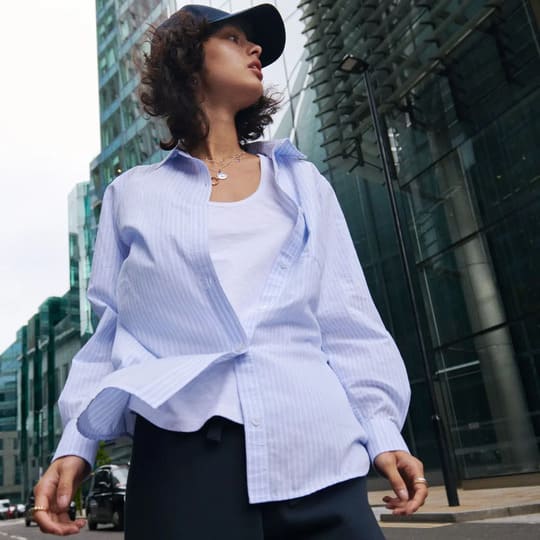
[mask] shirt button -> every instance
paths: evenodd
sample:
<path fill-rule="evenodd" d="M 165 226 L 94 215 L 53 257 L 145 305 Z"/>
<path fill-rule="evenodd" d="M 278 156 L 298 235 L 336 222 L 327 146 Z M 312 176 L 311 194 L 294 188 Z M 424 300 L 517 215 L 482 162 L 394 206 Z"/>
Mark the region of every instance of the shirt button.
<path fill-rule="evenodd" d="M 251 423 L 254 427 L 258 427 L 260 424 L 260 419 L 256 417 L 255 417 L 251 419 Z"/>

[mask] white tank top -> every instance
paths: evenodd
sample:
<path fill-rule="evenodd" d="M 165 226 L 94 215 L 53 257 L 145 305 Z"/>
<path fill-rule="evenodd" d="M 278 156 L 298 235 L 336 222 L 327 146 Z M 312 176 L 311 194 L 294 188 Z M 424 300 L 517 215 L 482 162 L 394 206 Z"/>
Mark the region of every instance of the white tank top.
<path fill-rule="evenodd" d="M 209 201 L 209 240 L 210 254 L 222 287 L 243 324 L 257 307 L 257 302 L 266 278 L 281 247 L 290 233 L 294 224 L 290 215 L 284 210 L 279 202 L 276 185 L 273 179 L 272 159 L 260 154 L 261 172 L 261 179 L 257 190 L 247 198 L 234 202 L 221 202 Z"/>
<path fill-rule="evenodd" d="M 223 202 L 209 201 L 209 252 L 220 282 L 241 323 L 245 324 L 248 318 L 257 307 L 259 297 L 273 262 L 294 225 L 293 219 L 280 204 L 271 158 L 259 154 L 261 170 L 260 182 L 256 191 L 247 198 L 234 202 Z M 159 426 L 180 431 L 196 431 L 212 416 L 218 415 L 243 424 L 242 415 L 233 362 L 225 362 L 213 365 L 188 385 L 162 405 L 157 412 L 139 400 L 132 399 L 129 407 Z"/>

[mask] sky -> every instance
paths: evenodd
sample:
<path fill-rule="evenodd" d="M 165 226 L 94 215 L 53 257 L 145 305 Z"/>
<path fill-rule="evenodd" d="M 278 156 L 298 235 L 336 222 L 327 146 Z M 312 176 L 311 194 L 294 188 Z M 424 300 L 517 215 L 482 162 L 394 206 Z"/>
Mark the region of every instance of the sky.
<path fill-rule="evenodd" d="M 48 296 L 63 296 L 69 287 L 68 222 L 68 194 L 77 183 L 89 180 L 89 163 L 100 151 L 95 12 L 95 0 L 27 0 L 2 3 L 3 26 L 0 36 L 1 77 L 0 94 L 0 247 L 0 353 L 13 343 L 18 329 L 25 324 Z"/>

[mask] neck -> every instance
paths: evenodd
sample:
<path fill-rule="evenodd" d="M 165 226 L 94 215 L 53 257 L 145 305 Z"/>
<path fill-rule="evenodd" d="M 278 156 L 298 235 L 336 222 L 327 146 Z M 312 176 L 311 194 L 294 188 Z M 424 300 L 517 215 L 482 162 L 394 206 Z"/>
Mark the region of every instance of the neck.
<path fill-rule="evenodd" d="M 238 135 L 235 123 L 234 114 L 226 110 L 212 111 L 204 110 L 209 120 L 209 130 L 207 138 L 191 151 L 192 156 L 199 158 L 207 158 L 213 160 L 221 160 L 229 158 L 243 151 L 238 141 Z"/>

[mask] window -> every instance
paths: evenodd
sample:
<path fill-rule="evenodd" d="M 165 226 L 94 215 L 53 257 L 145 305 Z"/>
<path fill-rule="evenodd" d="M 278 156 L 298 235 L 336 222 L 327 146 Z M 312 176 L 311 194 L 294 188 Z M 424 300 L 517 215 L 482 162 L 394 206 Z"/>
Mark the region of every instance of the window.
<path fill-rule="evenodd" d="M 101 491 L 106 490 L 108 485 L 110 488 L 110 474 L 109 470 L 101 470 L 96 473 L 94 483 L 94 491 Z"/>

